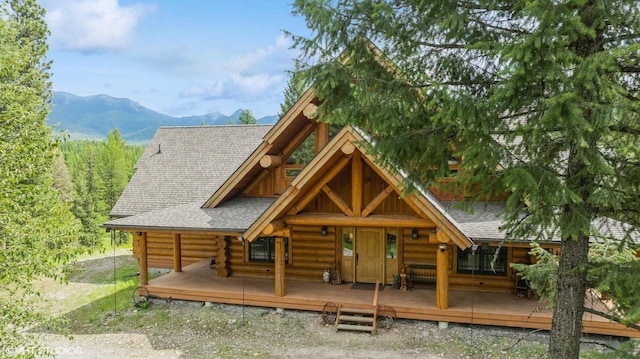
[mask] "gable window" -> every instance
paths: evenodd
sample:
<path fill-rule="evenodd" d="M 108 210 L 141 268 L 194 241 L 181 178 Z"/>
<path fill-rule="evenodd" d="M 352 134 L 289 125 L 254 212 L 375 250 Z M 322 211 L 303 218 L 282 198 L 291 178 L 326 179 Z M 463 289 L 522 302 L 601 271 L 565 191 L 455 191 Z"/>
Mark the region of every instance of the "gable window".
<path fill-rule="evenodd" d="M 457 259 L 457 273 L 471 273 L 483 275 L 498 275 L 503 276 L 507 274 L 507 248 L 503 247 L 487 246 L 486 244 L 481 247 L 480 245 L 474 253 L 471 247 L 464 250 L 458 248 Z"/>
<path fill-rule="evenodd" d="M 273 263 L 275 260 L 275 241 L 276 237 L 260 237 L 249 243 L 249 261 L 254 262 Z M 288 238 L 284 238 L 285 254 L 285 262 L 288 262 Z"/>

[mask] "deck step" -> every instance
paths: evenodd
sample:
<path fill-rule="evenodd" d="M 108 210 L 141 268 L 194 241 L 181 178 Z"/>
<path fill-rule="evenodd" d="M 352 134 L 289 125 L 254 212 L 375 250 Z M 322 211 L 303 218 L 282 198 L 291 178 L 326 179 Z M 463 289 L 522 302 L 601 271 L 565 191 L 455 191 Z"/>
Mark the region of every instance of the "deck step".
<path fill-rule="evenodd" d="M 342 330 L 361 331 L 369 332 L 373 331 L 371 326 L 360 325 L 342 324 L 338 324 L 336 328 L 338 329 L 336 330 Z"/>
<path fill-rule="evenodd" d="M 373 314 L 375 309 L 373 308 L 363 308 L 345 307 L 341 307 L 341 311 L 344 313 L 359 314 L 367 315 L 371 315 Z"/>
<path fill-rule="evenodd" d="M 367 323 L 373 323 L 374 318 L 372 317 L 359 316 L 341 315 L 340 320 L 341 318 L 341 322 L 348 322 Z"/>
<path fill-rule="evenodd" d="M 335 325 L 335 331 L 343 330 L 360 331 L 370 332 L 372 335 L 376 335 L 377 328 L 378 294 L 379 282 L 376 282 L 376 288 L 374 294 L 373 305 L 369 306 L 367 305 L 345 304 L 347 305 L 340 304 L 337 311 Z"/>

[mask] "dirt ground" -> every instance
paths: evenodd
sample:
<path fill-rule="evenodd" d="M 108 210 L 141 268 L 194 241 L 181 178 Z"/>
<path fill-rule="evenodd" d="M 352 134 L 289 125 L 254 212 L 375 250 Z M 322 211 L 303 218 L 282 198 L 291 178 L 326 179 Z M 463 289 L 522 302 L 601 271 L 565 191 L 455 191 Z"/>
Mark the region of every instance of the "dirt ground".
<path fill-rule="evenodd" d="M 326 324 L 321 313 L 232 305 L 176 301 L 152 300 L 146 308 L 135 307 L 130 295 L 118 300 L 128 302 L 122 310 L 102 309 L 89 319 L 75 312 L 97 300 L 86 295 L 94 289 L 108 284 L 92 283 L 93 279 L 113 270 L 114 262 L 119 268 L 135 262 L 124 250 L 113 257 L 108 252 L 105 258 L 91 258 L 78 264 L 80 270 L 71 279 L 68 285 L 46 283 L 47 296 L 54 305 L 54 310 L 71 318 L 70 326 L 72 338 L 56 334 L 44 333 L 41 338 L 44 344 L 55 353 L 57 358 L 314 358 L 518 358 L 539 358 L 545 356 L 549 333 L 541 331 L 449 324 L 448 328 L 441 328 L 434 322 L 386 318 L 380 321 L 377 336 L 367 333 L 343 331 L 335 332 L 333 326 Z M 620 345 L 616 338 L 594 337 L 588 340 L 612 346 Z M 587 344 L 584 350 L 603 350 L 605 346 L 598 344 Z"/>

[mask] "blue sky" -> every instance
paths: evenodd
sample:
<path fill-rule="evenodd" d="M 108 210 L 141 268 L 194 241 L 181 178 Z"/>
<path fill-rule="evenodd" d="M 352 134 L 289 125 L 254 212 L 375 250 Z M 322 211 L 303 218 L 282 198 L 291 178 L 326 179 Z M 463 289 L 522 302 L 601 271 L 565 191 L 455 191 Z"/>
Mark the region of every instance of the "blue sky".
<path fill-rule="evenodd" d="M 51 30 L 49 59 L 53 61 L 52 78 L 54 91 L 64 91 L 83 96 L 99 94 L 129 98 L 153 110 L 175 116 L 198 115 L 217 111 L 229 115 L 238 109 L 249 109 L 257 117 L 278 114 L 288 78 L 286 71 L 292 69 L 297 54 L 282 29 L 300 35 L 308 35 L 303 18 L 292 16 L 290 4 L 293 0 L 80 0 L 39 0 L 47 11 L 46 20 Z"/>

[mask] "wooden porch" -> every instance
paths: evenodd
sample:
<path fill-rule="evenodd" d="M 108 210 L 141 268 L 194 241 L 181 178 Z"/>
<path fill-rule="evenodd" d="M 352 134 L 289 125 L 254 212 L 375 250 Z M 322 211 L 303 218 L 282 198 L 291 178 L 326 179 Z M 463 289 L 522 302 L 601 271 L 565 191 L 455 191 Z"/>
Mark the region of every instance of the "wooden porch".
<path fill-rule="evenodd" d="M 334 285 L 322 283 L 320 278 L 315 282 L 286 279 L 286 296 L 277 298 L 274 291 L 274 279 L 242 277 L 217 277 L 216 272 L 209 267 L 209 260 L 204 260 L 183 268 L 181 272 L 171 272 L 154 279 L 145 286 L 151 296 L 176 299 L 315 311 L 323 311 L 325 304 L 330 303 L 337 305 L 341 303 L 370 304 L 372 300 L 374 291 L 351 289 L 351 284 Z M 380 316 L 389 315 L 400 318 L 447 322 L 535 329 L 550 329 L 552 312 L 537 300 L 521 298 L 513 294 L 488 293 L 473 291 L 449 291 L 449 309 L 437 309 L 436 304 L 435 288 L 427 287 L 418 287 L 406 292 L 387 287 L 379 293 Z M 640 332 L 591 314 L 585 314 L 583 324 L 585 333 L 640 338 Z"/>

